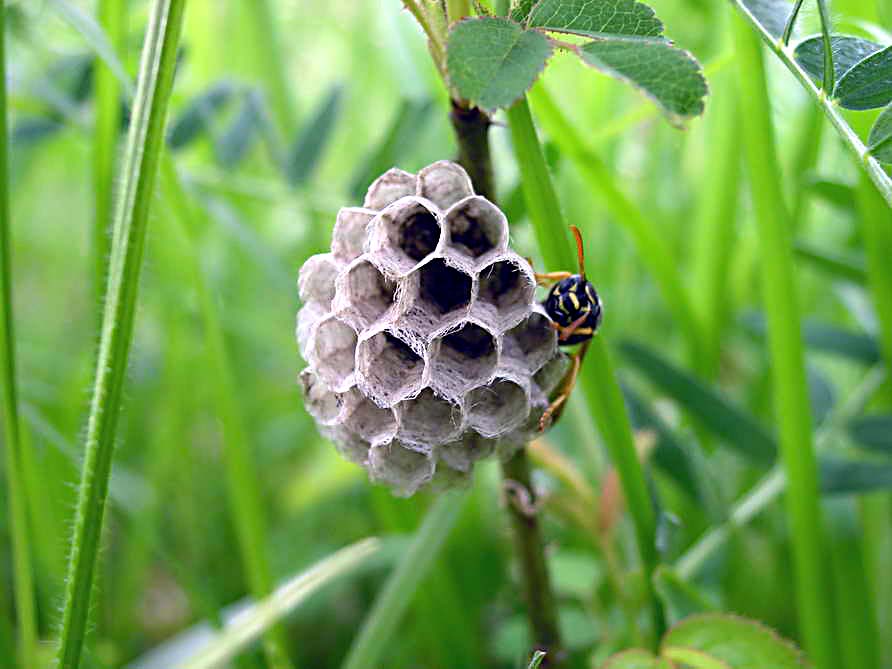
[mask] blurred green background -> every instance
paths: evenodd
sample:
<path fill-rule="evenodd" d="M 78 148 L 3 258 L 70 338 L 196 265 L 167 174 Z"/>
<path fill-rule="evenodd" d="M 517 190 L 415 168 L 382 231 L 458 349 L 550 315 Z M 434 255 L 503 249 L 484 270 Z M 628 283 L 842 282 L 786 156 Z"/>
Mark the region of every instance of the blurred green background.
<path fill-rule="evenodd" d="M 301 364 L 294 339 L 297 271 L 306 258 L 325 249 L 339 207 L 358 205 L 370 180 L 393 165 L 410 171 L 455 154 L 445 91 L 429 59 L 421 33 L 397 0 L 190 0 L 170 117 L 169 148 L 199 213 L 195 245 L 187 243 L 161 187 L 156 190 L 105 531 L 88 667 L 169 667 L 201 643 L 192 626 L 217 624 L 249 591 L 232 521 L 234 500 L 227 487 L 215 384 L 192 266 L 196 259 L 219 310 L 249 459 L 261 498 L 264 544 L 276 582 L 349 543 L 374 534 L 385 538 L 384 549 L 358 572 L 319 593 L 285 621 L 285 639 L 296 666 L 338 667 L 384 579 L 432 500 L 428 494 L 402 501 L 368 482 L 364 471 L 341 460 L 304 411 L 296 381 Z M 77 19 L 96 12 L 92 1 L 21 0 L 9 6 L 7 51 L 11 115 L 13 270 L 28 498 L 40 631 L 47 667 L 59 609 L 97 339 L 98 304 L 94 282 L 93 79 L 97 42 Z M 730 8 L 714 0 L 653 0 L 670 36 L 701 59 L 711 86 L 707 115 L 682 131 L 673 129 L 634 91 L 557 55 L 543 85 L 669 245 L 696 305 L 712 328 L 704 381 L 771 430 L 769 371 L 760 311 L 758 247 L 745 185 L 731 194 L 727 210 L 710 209 L 721 162 L 737 171 L 740 154 L 733 54 L 727 27 Z M 653 479 L 664 509 L 665 557 L 671 563 L 717 518 L 710 511 L 738 500 L 767 470 L 681 411 L 683 402 L 662 391 L 619 350 L 632 339 L 683 370 L 691 366 L 671 306 L 664 303 L 627 230 L 609 214 L 602 197 L 542 132 L 565 213 L 585 233 L 589 273 L 607 305 L 604 330 L 633 403 L 635 424 L 655 437 Z M 772 62 L 769 68 L 787 203 L 796 213 L 800 301 L 807 325 L 813 411 L 819 422 L 855 392 L 878 357 L 875 314 L 863 281 L 863 251 L 853 187 L 858 174 L 838 140 L 826 129 L 791 77 Z M 468 504 L 386 651 L 385 667 L 517 667 L 526 654 L 524 607 L 516 587 L 496 468 L 489 462 L 478 468 Z M 547 466 L 536 476 L 557 511 L 542 515 L 564 631 L 574 666 L 591 666 L 612 651 L 635 643 L 635 612 L 642 594 L 627 523 L 595 537 L 559 506 L 567 489 Z M 710 555 L 694 581 L 708 605 L 755 617 L 797 638 L 787 532 L 778 503 Z M 854 561 L 837 578 L 873 592 L 870 619 L 878 639 L 892 639 L 892 510 L 888 459 L 872 461 L 853 448 L 849 426 L 834 424 L 825 439 L 826 448 L 877 466 L 864 494 L 827 497 L 833 543 Z M 550 447 L 563 453 L 597 497 L 603 495 L 607 464 L 580 397 L 574 397 L 566 418 L 548 437 Z M 536 257 L 506 127 L 492 128 L 499 196 L 512 224 L 512 244 L 522 253 Z M 0 515 L 0 668 L 11 666 L 14 646 L 8 516 Z M 892 26 L 888 4 L 839 0 L 833 4 L 840 25 L 862 34 Z M 713 250 L 707 231 L 713 216 L 731 217 L 733 241 L 719 286 L 697 273 Z M 119 57 L 133 77 L 145 28 L 147 2 L 125 0 L 127 33 Z M 710 507 L 687 473 L 704 466 L 718 507 Z M 866 403 L 869 413 L 889 413 L 892 391 L 887 385 Z M 150 652 L 185 631 L 185 643 L 160 660 Z M 238 664 L 263 667 L 260 652 L 252 649 Z M 707 447 L 703 458 L 689 456 L 699 441 Z"/>

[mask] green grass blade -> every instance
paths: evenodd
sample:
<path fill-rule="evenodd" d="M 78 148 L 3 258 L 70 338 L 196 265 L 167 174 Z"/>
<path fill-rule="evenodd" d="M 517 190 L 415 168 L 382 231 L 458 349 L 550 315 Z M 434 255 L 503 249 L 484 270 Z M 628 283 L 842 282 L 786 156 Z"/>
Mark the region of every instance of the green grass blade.
<path fill-rule="evenodd" d="M 7 79 L 5 46 L 6 4 L 4 0 L 0 5 L 0 220 L 0 376 L 2 380 L 3 426 L 9 521 L 12 549 L 14 599 L 17 613 L 18 655 L 22 667 L 36 667 L 37 621 L 26 503 L 27 495 L 21 462 L 23 445 L 18 405 L 12 294 L 11 243 L 7 101 L 6 86 Z"/>
<path fill-rule="evenodd" d="M 259 600 L 272 592 L 273 584 L 266 548 L 267 540 L 259 487 L 259 476 L 250 455 L 249 447 L 251 443 L 237 399 L 234 381 L 218 309 L 201 267 L 199 244 L 195 238 L 198 222 L 169 155 L 162 158 L 162 187 L 173 214 L 172 218 L 178 223 L 180 236 L 185 238 L 182 246 L 185 251 L 184 262 L 189 264 L 198 299 L 204 333 L 207 360 L 212 380 L 216 412 L 222 423 L 224 464 L 235 529 L 252 596 Z M 266 639 L 264 649 L 271 667 L 289 667 L 287 649 L 281 629 L 274 627 Z"/>
<path fill-rule="evenodd" d="M 428 573 L 456 522 L 467 498 L 464 493 L 447 493 L 440 495 L 433 503 L 406 552 L 386 582 L 353 643 L 342 665 L 342 669 L 362 669 L 379 666 L 383 653 L 396 628 L 413 599 L 419 585 Z"/>
<path fill-rule="evenodd" d="M 867 268 L 867 281 L 879 325 L 878 334 L 881 351 L 888 369 L 892 369 L 892 262 L 892 226 L 888 209 L 883 200 L 866 178 L 862 176 L 857 187 L 857 200 L 862 228 L 862 236 L 866 252 Z"/>
<path fill-rule="evenodd" d="M 163 143 L 166 112 L 174 77 L 177 50 L 186 0 L 156 0 L 152 7 L 144 45 L 123 170 L 120 196 L 114 220 L 113 240 L 102 330 L 85 447 L 85 456 L 79 490 L 67 578 L 58 660 L 60 669 L 79 669 L 88 623 L 93 582 L 98 554 L 119 412 L 133 328 L 145 236 L 160 151 Z"/>
<path fill-rule="evenodd" d="M 581 374 L 581 382 L 590 408 L 618 473 L 635 528 L 638 550 L 645 573 L 645 582 L 653 616 L 655 637 L 661 637 L 665 625 L 662 608 L 653 588 L 652 575 L 658 559 L 655 543 L 656 519 L 642 468 L 635 449 L 631 426 L 622 395 L 603 338 L 599 336 L 593 339 Z M 507 112 L 517 164 L 520 168 L 526 203 L 542 256 L 551 271 L 575 267 L 575 253 L 568 236 L 568 231 L 534 126 L 528 102 L 523 98 Z"/>
<path fill-rule="evenodd" d="M 278 587 L 271 595 L 255 604 L 240 616 L 238 622 L 228 626 L 195 657 L 182 664 L 181 669 L 211 669 L 222 666 L 265 632 L 279 623 L 302 603 L 309 596 L 328 583 L 358 567 L 378 551 L 380 543 L 375 539 L 366 539 L 340 550 L 318 562 L 310 568 Z"/>
<path fill-rule="evenodd" d="M 742 20 L 734 22 L 738 60 L 743 139 L 760 245 L 764 300 L 768 325 L 768 343 L 772 369 L 775 418 L 778 424 L 781 455 L 789 492 L 786 497 L 787 514 L 791 532 L 798 610 L 804 644 L 819 669 L 829 669 L 839 666 L 832 617 L 832 603 L 828 586 L 828 570 L 819 500 L 818 470 L 812 442 L 812 421 L 797 300 L 790 232 L 785 226 L 787 219 L 781 189 L 781 175 L 777 160 L 764 65 L 759 38 Z"/>
<path fill-rule="evenodd" d="M 794 252 L 798 258 L 811 264 L 814 268 L 827 274 L 833 278 L 844 280 L 863 287 L 867 282 L 867 272 L 864 261 L 860 258 L 837 252 L 821 249 L 812 244 L 800 241 L 795 244 Z"/>
<path fill-rule="evenodd" d="M 658 387 L 682 406 L 705 427 L 721 438 L 731 447 L 747 458 L 761 464 L 769 464 L 776 458 L 777 450 L 773 436 L 754 418 L 732 404 L 718 393 L 695 377 L 672 365 L 655 352 L 635 342 L 625 341 L 619 344 L 623 357 Z"/>
<path fill-rule="evenodd" d="M 93 282 L 98 318 L 101 319 L 102 299 L 104 294 L 109 252 L 110 233 L 112 222 L 115 169 L 121 124 L 121 106 L 120 99 L 122 87 L 118 74 L 105 62 L 97 62 L 95 72 L 93 170 L 94 201 L 92 246 L 93 262 Z M 98 9 L 99 20 L 108 37 L 109 47 L 115 54 L 122 48 L 124 39 L 127 3 L 116 0 L 101 0 Z"/>
<path fill-rule="evenodd" d="M 647 267 L 658 283 L 666 303 L 672 311 L 685 335 L 689 349 L 693 352 L 701 350 L 701 337 L 689 296 L 685 290 L 678 268 L 678 264 L 665 240 L 653 223 L 623 190 L 602 158 L 587 148 L 582 137 L 564 116 L 542 85 L 533 88 L 529 95 L 529 99 L 544 130 L 581 174 L 590 188 L 601 194 L 608 209 L 617 223 L 625 227 L 633 239 L 642 263 Z"/>

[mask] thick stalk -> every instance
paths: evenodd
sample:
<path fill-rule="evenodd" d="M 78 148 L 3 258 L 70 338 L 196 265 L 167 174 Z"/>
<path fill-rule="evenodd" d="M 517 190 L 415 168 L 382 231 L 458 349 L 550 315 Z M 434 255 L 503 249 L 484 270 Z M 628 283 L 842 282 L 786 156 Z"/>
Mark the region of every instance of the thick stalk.
<path fill-rule="evenodd" d="M 28 532 L 25 483 L 21 465 L 21 450 L 24 446 L 20 437 L 15 356 L 15 341 L 13 321 L 9 192 L 8 187 L 8 148 L 5 49 L 5 0 L 0 0 L 0 95 L 0 185 L 0 366 L 3 420 L 3 427 L 9 520 L 9 531 L 11 536 L 14 598 L 17 616 L 18 654 L 22 667 L 36 666 L 37 636 L 37 624 Z"/>
<path fill-rule="evenodd" d="M 543 666 L 554 668 L 560 666 L 563 654 L 558 625 L 556 602 L 550 582 L 539 523 L 535 514 L 524 512 L 523 505 L 508 503 L 517 558 L 521 569 L 522 585 L 528 609 L 528 619 L 532 640 L 535 647 L 547 653 Z M 493 171 L 488 133 L 490 120 L 483 112 L 475 108 L 468 109 L 453 101 L 451 118 L 459 149 L 459 161 L 471 177 L 476 192 L 494 201 Z M 510 486 L 518 486 L 522 494 L 529 494 L 531 503 L 533 494 L 526 450 L 524 449 L 503 465 L 503 477 Z"/>
<path fill-rule="evenodd" d="M 743 138 L 759 239 L 764 304 L 768 322 L 768 341 L 771 364 L 775 415 L 778 425 L 781 458 L 787 481 L 786 510 L 791 533 L 799 620 L 804 644 L 819 669 L 839 667 L 832 617 L 832 604 L 819 497 L 818 474 L 812 439 L 812 422 L 797 300 L 790 231 L 781 190 L 765 72 L 760 41 L 747 25 L 738 20 L 735 24 L 735 39 L 738 56 Z"/>
<path fill-rule="evenodd" d="M 596 336 L 591 343 L 581 375 L 581 382 L 590 410 L 596 421 L 604 443 L 617 470 L 636 534 L 637 546 L 644 573 L 645 586 L 652 617 L 654 643 L 661 637 L 665 627 L 664 612 L 654 590 L 652 576 L 658 560 L 655 544 L 656 519 L 642 467 L 635 449 L 631 426 L 622 395 L 602 336 Z M 507 111 L 517 163 L 520 169 L 526 203 L 543 259 L 550 270 L 573 267 L 575 253 L 568 237 L 568 231 L 534 126 L 528 102 L 525 97 Z"/>

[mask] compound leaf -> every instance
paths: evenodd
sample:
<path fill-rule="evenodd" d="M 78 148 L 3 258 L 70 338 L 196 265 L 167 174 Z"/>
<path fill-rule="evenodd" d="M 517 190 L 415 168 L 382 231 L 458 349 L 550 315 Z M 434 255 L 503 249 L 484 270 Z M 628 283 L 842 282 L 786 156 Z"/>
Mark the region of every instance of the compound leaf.
<path fill-rule="evenodd" d="M 864 110 L 880 108 L 892 102 L 892 47 L 887 47 L 865 58 L 849 69 L 839 82 L 834 92 L 842 107 L 853 110 Z"/>
<path fill-rule="evenodd" d="M 847 427 L 849 435 L 860 446 L 868 450 L 884 453 L 892 454 L 892 414 L 862 416 L 850 421 Z"/>
<path fill-rule="evenodd" d="M 450 33 L 447 57 L 447 64 L 450 81 L 460 95 L 486 111 L 510 106 L 530 88 L 540 74 L 552 52 L 552 47 L 547 37 L 538 31 L 525 30 L 516 22 L 504 18 L 485 17 L 464 20 L 455 24 Z"/>
<path fill-rule="evenodd" d="M 831 39 L 835 76 L 835 81 L 840 81 L 845 74 L 860 61 L 882 49 L 880 45 L 861 38 L 847 35 L 832 35 Z M 817 84 L 821 84 L 823 80 L 824 64 L 824 52 L 823 39 L 821 35 L 807 38 L 796 46 L 794 54 L 796 60 L 799 64 Z"/>
<path fill-rule="evenodd" d="M 675 122 L 702 114 L 704 107 L 704 98 L 708 91 L 699 63 L 686 51 L 676 48 L 666 41 L 650 39 L 633 40 L 623 39 L 607 39 L 590 42 L 578 48 L 578 52 L 584 62 L 609 75 L 632 84 L 661 107 L 670 119 Z"/>
<path fill-rule="evenodd" d="M 646 5 L 633 0 L 540 0 L 532 9 L 527 24 L 531 28 L 536 27 L 551 31 L 569 33 L 591 37 L 601 37 L 613 35 L 620 35 L 634 37 L 659 37 L 663 31 L 663 24 L 655 15 L 653 10 Z"/>
<path fill-rule="evenodd" d="M 892 164 L 892 105 L 889 105 L 878 117 L 869 134 L 868 143 L 871 152 L 876 159 L 884 163 Z"/>
<path fill-rule="evenodd" d="M 824 455 L 819 460 L 821 494 L 832 495 L 859 494 L 892 489 L 892 464 L 885 463 L 874 459 L 855 459 L 847 457 Z"/>

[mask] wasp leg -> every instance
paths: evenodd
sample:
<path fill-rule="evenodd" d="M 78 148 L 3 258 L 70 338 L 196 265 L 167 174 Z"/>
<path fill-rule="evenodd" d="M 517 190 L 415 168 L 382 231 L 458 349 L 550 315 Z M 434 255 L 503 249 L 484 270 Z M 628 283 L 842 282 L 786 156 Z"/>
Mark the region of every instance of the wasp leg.
<path fill-rule="evenodd" d="M 567 326 L 559 329 L 559 341 L 567 341 L 573 334 L 588 318 L 590 314 L 585 313 Z"/>
<path fill-rule="evenodd" d="M 534 273 L 538 285 L 545 285 L 571 277 L 573 273 L 567 272 L 551 272 L 549 273 Z"/>
<path fill-rule="evenodd" d="M 540 418 L 538 427 L 540 432 L 543 432 L 549 424 L 553 424 L 560 416 L 567 400 L 570 396 L 576 384 L 581 366 L 590 342 L 586 341 L 582 345 L 578 352 L 571 357 L 571 366 L 560 383 L 557 389 L 557 393 Z"/>

